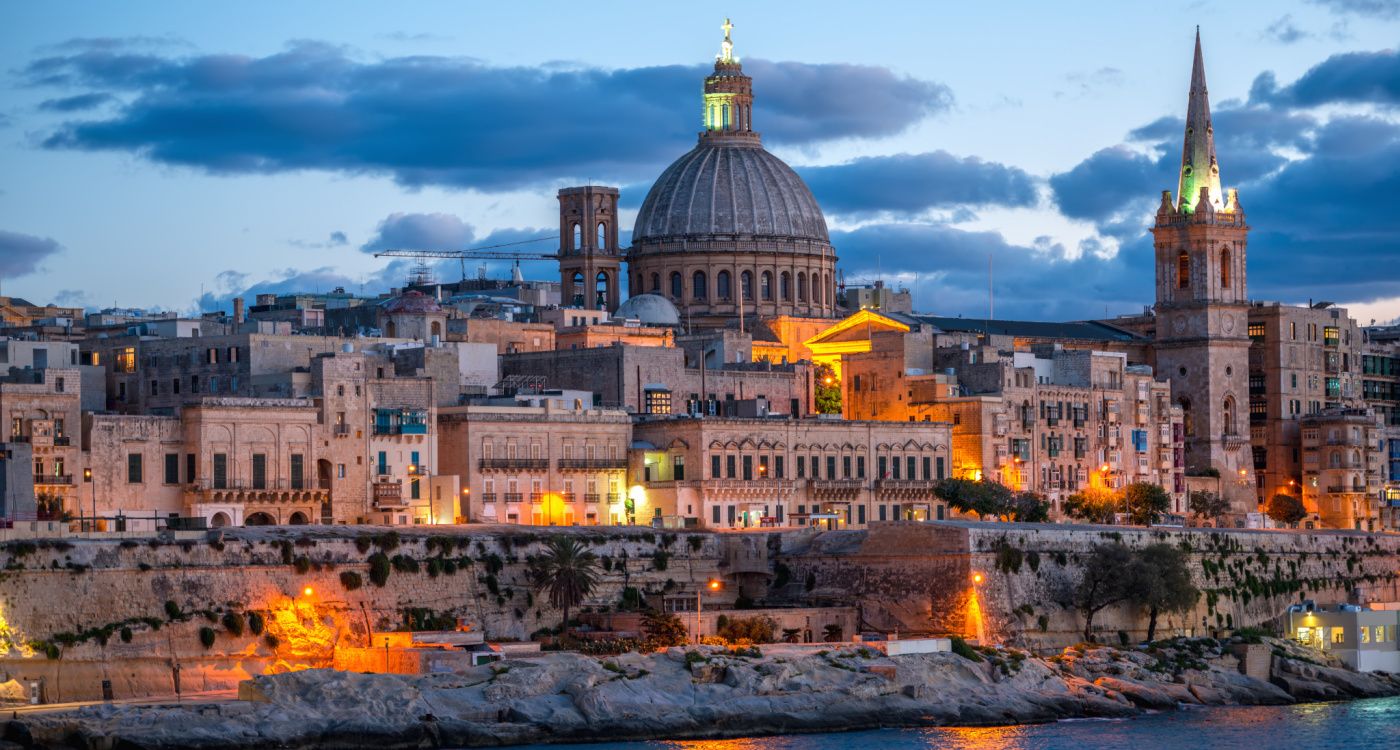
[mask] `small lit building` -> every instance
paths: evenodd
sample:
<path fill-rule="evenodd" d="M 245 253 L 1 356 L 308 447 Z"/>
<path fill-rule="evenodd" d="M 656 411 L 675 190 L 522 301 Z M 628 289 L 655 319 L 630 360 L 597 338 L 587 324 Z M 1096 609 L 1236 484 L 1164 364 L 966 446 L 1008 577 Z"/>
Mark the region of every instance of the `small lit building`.
<path fill-rule="evenodd" d="M 1303 645 L 1332 653 L 1350 666 L 1360 671 L 1400 672 L 1400 650 L 1397 646 L 1397 627 L 1400 623 L 1400 610 L 1371 610 L 1352 605 L 1340 605 L 1333 609 L 1313 609 L 1308 603 L 1291 606 L 1288 614 L 1289 626 L 1288 635 Z"/>

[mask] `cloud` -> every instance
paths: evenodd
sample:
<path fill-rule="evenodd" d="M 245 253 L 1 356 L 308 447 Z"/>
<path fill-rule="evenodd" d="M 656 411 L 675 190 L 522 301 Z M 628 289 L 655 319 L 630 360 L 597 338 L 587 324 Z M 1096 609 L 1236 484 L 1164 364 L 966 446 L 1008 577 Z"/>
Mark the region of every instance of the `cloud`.
<path fill-rule="evenodd" d="M 1116 88 L 1123 85 L 1125 78 L 1122 70 L 1116 67 L 1107 66 L 1091 71 L 1077 71 L 1066 74 L 1064 78 L 1071 87 L 1071 91 L 1056 91 L 1054 95 L 1058 98 L 1069 96 L 1080 98 L 1099 93 L 1106 89 Z"/>
<path fill-rule="evenodd" d="M 1333 103 L 1366 103 L 1390 106 L 1400 105 L 1400 51 L 1391 50 L 1354 52 L 1334 55 L 1310 69 L 1291 85 L 1279 87 L 1272 73 L 1264 73 L 1257 77 L 1251 88 L 1250 102 L 1285 107 L 1312 107 Z"/>
<path fill-rule="evenodd" d="M 907 214 L 916 214 L 929 209 L 992 205 L 1018 207 L 1033 206 L 1037 200 L 1036 182 L 1030 175 L 1018 168 L 973 157 L 958 157 L 943 151 L 860 158 L 843 164 L 798 169 L 826 212 L 860 214 L 886 211 Z"/>
<path fill-rule="evenodd" d="M 377 228 L 375 236 L 360 248 L 363 252 L 372 253 L 397 249 L 451 250 L 463 250 L 472 244 L 475 237 L 473 228 L 457 216 L 443 213 L 395 213 L 382 220 Z"/>
<path fill-rule="evenodd" d="M 1087 253 L 1073 259 L 1063 246 L 1044 236 L 1028 246 L 1010 243 L 997 231 L 968 231 L 940 224 L 902 223 L 871 225 L 854 230 L 831 233 L 848 278 L 881 276 L 912 288 L 919 311 L 948 315 L 966 314 L 974 317 L 987 309 L 988 259 L 992 259 L 997 318 L 1045 320 L 1088 319 L 1125 313 L 1138 311 L 1153 292 L 1151 243 L 1139 242 L 1107 260 Z"/>
<path fill-rule="evenodd" d="M 1400 0 L 1309 0 L 1315 4 L 1325 6 L 1339 13 L 1378 18 L 1385 20 L 1392 20 L 1400 17 Z"/>
<path fill-rule="evenodd" d="M 329 236 L 329 244 L 336 246 L 342 246 L 348 244 L 348 239 L 345 233 L 341 231 L 332 231 Z"/>
<path fill-rule="evenodd" d="M 348 244 L 348 239 L 345 233 L 340 231 L 332 231 L 325 241 L 310 241 L 295 239 L 289 240 L 288 243 L 295 247 L 306 249 L 320 249 L 344 246 Z"/>
<path fill-rule="evenodd" d="M 1261 34 L 1261 38 L 1274 41 L 1285 45 L 1295 43 L 1311 36 L 1312 35 L 1298 28 L 1294 23 L 1291 15 L 1286 14 L 1267 26 Z"/>
<path fill-rule="evenodd" d="M 303 270 L 289 268 L 272 272 L 272 277 L 249 284 L 249 274 L 231 270 L 218 274 L 212 290 L 206 292 L 194 302 L 200 312 L 231 309 L 232 298 L 242 297 L 250 303 L 259 294 L 278 294 L 328 292 L 339 287 L 356 294 L 364 293 L 370 295 L 385 291 L 394 283 L 401 284 L 408 271 L 409 261 L 394 261 L 376 274 L 355 278 L 349 277 L 332 265 Z"/>
<path fill-rule="evenodd" d="M 94 109 L 114 99 L 112 95 L 104 93 L 89 93 L 68 97 L 46 100 L 40 103 L 39 108 L 45 111 L 68 113 Z"/>
<path fill-rule="evenodd" d="M 331 45 L 303 42 L 269 56 L 207 55 L 181 57 L 131 49 L 83 49 L 33 60 L 22 75 L 31 86 L 74 88 L 85 94 L 121 94 L 126 103 L 112 114 L 66 121 L 41 139 L 46 148 L 132 152 L 158 163 L 186 166 L 220 174 L 265 173 L 311 169 L 354 174 L 385 174 L 407 186 L 439 185 L 497 190 L 583 179 L 618 181 L 649 179 L 694 142 L 698 87 L 706 66 L 662 66 L 611 70 L 583 67 L 497 67 L 466 58 L 415 56 L 362 62 Z M 951 105 L 951 92 L 941 84 L 905 77 L 876 66 L 752 61 L 745 68 L 755 79 L 755 125 L 772 143 L 806 145 L 834 139 L 879 137 L 897 133 Z"/>
<path fill-rule="evenodd" d="M 62 289 L 53 295 L 53 300 L 54 304 L 65 306 L 85 306 L 88 298 L 88 294 L 86 290 L 72 289 Z"/>
<path fill-rule="evenodd" d="M 1071 218 L 1096 222 L 1102 226 L 1133 220 L 1143 215 L 1145 208 L 1156 205 L 1158 192 L 1162 187 L 1162 159 L 1121 145 L 1099 150 L 1067 172 L 1053 175 L 1049 179 L 1052 197 L 1062 214 Z"/>
<path fill-rule="evenodd" d="M 0 278 L 13 278 L 27 275 L 39 269 L 41 262 L 61 250 L 62 246 L 53 239 L 3 230 L 0 230 Z"/>

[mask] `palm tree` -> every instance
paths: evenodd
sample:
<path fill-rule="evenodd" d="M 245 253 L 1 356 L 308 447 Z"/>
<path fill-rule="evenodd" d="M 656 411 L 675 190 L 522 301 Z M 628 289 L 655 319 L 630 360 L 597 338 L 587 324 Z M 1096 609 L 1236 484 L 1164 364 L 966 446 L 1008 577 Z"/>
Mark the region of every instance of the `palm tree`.
<path fill-rule="evenodd" d="M 562 610 L 563 618 L 560 635 L 566 639 L 569 622 L 569 611 L 591 593 L 598 581 L 598 557 L 577 540 L 557 535 L 549 540 L 546 552 L 532 561 L 530 573 L 536 590 L 548 592 L 550 603 Z"/>

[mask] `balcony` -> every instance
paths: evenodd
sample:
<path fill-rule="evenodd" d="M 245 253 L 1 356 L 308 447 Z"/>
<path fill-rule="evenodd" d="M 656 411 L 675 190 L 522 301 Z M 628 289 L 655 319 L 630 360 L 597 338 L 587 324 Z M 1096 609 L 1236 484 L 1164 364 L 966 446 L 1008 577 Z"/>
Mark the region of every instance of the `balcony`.
<path fill-rule="evenodd" d="M 32 436 L 24 434 L 12 434 L 8 437 L 7 442 L 16 443 L 28 443 L 32 442 Z"/>
<path fill-rule="evenodd" d="M 260 480 L 241 478 L 230 478 L 222 480 L 207 477 L 188 484 L 188 491 L 202 496 L 205 501 L 221 502 L 238 501 L 323 501 L 329 498 L 329 488 L 311 486 L 304 478 L 289 479 L 271 478 Z"/>
<path fill-rule="evenodd" d="M 482 458 L 479 462 L 479 468 L 484 471 L 495 470 L 540 471 L 549 470 L 549 459 L 545 458 Z"/>
<path fill-rule="evenodd" d="M 546 493 L 542 492 L 531 492 L 530 495 L 530 502 L 535 504 L 539 504 L 543 502 Z"/>
<path fill-rule="evenodd" d="M 562 471 L 614 470 L 624 470 L 628 467 L 626 458 L 563 458 L 558 461 L 558 468 Z"/>
<path fill-rule="evenodd" d="M 380 509 L 393 507 L 398 508 L 407 507 L 407 501 L 403 498 L 402 480 L 375 482 L 371 485 L 373 489 L 373 499 L 375 507 Z"/>
<path fill-rule="evenodd" d="M 53 445 L 56 447 L 67 447 L 71 445 L 71 436 L 55 436 L 52 440 Z"/>
<path fill-rule="evenodd" d="M 865 480 L 855 479 L 813 479 L 810 484 L 813 495 L 822 499 L 841 499 L 848 500 L 858 495 L 866 486 Z"/>
<path fill-rule="evenodd" d="M 334 427 L 334 437 L 347 437 L 350 433 L 350 426 L 347 424 L 336 424 Z"/>
<path fill-rule="evenodd" d="M 493 492 L 486 492 L 479 495 L 482 503 L 495 503 L 498 497 L 497 493 Z"/>
<path fill-rule="evenodd" d="M 33 476 L 33 484 L 37 486 L 72 486 L 74 483 L 73 476 L 66 474 L 37 474 Z"/>
<path fill-rule="evenodd" d="M 516 492 L 508 492 L 503 495 L 505 503 L 520 503 L 522 500 L 522 493 Z"/>
<path fill-rule="evenodd" d="M 592 504 L 596 504 L 600 502 L 601 495 L 597 493 L 586 493 L 584 496 L 585 503 Z"/>

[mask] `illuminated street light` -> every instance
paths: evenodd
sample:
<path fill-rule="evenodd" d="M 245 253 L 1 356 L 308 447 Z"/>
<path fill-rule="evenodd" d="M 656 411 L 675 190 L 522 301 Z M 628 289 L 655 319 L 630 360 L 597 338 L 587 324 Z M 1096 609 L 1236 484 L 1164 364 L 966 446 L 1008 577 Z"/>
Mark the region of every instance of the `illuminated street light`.
<path fill-rule="evenodd" d="M 974 584 L 979 585 L 984 582 L 984 575 L 980 572 L 974 572 L 972 575 L 972 580 Z"/>
<path fill-rule="evenodd" d="M 307 597 L 311 597 L 314 593 L 314 588 L 308 586 L 303 589 L 303 595 Z"/>

